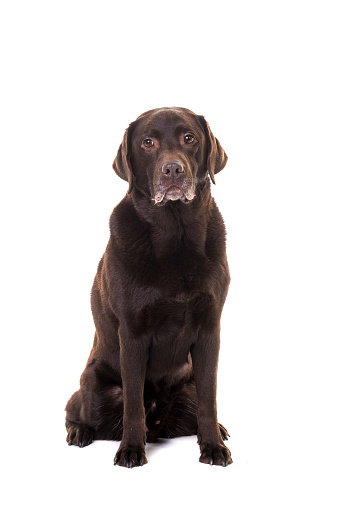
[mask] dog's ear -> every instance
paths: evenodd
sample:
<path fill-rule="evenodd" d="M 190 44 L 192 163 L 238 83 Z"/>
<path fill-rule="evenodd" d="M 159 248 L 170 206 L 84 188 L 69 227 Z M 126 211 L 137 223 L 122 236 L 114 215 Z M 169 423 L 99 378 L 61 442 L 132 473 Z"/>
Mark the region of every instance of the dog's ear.
<path fill-rule="evenodd" d="M 129 183 L 128 194 L 131 193 L 133 186 L 133 173 L 130 158 L 130 148 L 132 133 L 135 126 L 133 121 L 125 131 L 123 139 L 116 156 L 113 162 L 112 167 L 118 176 Z"/>
<path fill-rule="evenodd" d="M 214 176 L 222 170 L 225 166 L 227 162 L 228 158 L 224 150 L 221 146 L 217 138 L 213 134 L 207 122 L 203 116 L 198 116 L 199 120 L 204 130 L 206 138 L 207 150 L 207 169 L 209 173 L 211 180 L 215 184 Z"/>

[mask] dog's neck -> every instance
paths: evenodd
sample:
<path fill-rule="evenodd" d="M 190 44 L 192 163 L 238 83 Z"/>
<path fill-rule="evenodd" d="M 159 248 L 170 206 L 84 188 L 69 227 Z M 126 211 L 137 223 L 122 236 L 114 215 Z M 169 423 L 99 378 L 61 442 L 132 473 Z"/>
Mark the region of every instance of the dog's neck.
<path fill-rule="evenodd" d="M 183 248 L 204 255 L 205 253 L 207 225 L 209 218 L 210 203 L 212 199 L 210 181 L 208 179 L 196 188 L 196 195 L 191 203 L 184 203 L 179 200 L 173 201 L 169 201 L 165 204 L 160 206 L 155 204 L 149 197 L 135 189 L 131 194 L 131 198 L 140 218 L 151 226 L 151 239 L 154 252 L 157 258 L 165 258 Z"/>

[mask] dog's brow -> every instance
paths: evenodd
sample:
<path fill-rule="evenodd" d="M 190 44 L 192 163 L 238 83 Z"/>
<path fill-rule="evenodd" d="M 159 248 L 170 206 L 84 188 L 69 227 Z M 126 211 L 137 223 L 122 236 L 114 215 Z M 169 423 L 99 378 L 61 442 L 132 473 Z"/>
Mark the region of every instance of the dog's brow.
<path fill-rule="evenodd" d="M 176 126 L 175 131 L 176 134 L 180 134 L 184 132 L 193 132 L 197 131 L 197 128 L 194 126 L 186 124 L 178 124 L 180 125 Z"/>
<path fill-rule="evenodd" d="M 142 130 L 140 136 L 141 138 L 148 137 L 157 138 L 161 137 L 161 131 L 158 129 L 151 127 L 149 127 Z"/>

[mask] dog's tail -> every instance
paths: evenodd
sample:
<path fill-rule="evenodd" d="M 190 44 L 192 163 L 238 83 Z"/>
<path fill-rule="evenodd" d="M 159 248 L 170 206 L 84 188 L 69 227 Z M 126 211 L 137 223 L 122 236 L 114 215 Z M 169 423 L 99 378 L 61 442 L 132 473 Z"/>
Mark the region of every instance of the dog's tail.
<path fill-rule="evenodd" d="M 158 438 L 172 438 L 184 436 L 197 435 L 197 395 L 194 381 L 191 380 L 171 388 L 170 393 L 163 392 L 150 399 L 145 401 L 147 442 L 154 442 Z"/>

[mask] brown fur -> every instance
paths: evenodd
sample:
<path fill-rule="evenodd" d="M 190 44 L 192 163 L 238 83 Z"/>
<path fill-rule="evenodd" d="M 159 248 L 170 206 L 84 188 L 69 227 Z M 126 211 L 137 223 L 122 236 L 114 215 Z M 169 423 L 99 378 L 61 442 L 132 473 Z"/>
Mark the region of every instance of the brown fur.
<path fill-rule="evenodd" d="M 69 445 L 88 446 L 94 439 L 122 440 L 114 462 L 122 466 L 132 467 L 146 464 L 145 441 L 197 434 L 201 452 L 200 462 L 225 466 L 232 462 L 230 452 L 223 442 L 229 434 L 217 420 L 216 391 L 219 345 L 220 319 L 230 280 L 225 247 L 226 234 L 223 220 L 210 192 L 210 182 L 226 164 L 227 156 L 203 118 L 184 108 L 162 108 L 144 113 L 127 129 L 113 165 L 117 174 L 129 183 L 129 192 L 113 211 L 110 220 L 110 239 L 98 267 L 91 294 L 91 302 L 96 331 L 92 350 L 80 381 L 80 388 L 69 400 L 66 407 L 67 440 Z"/>

